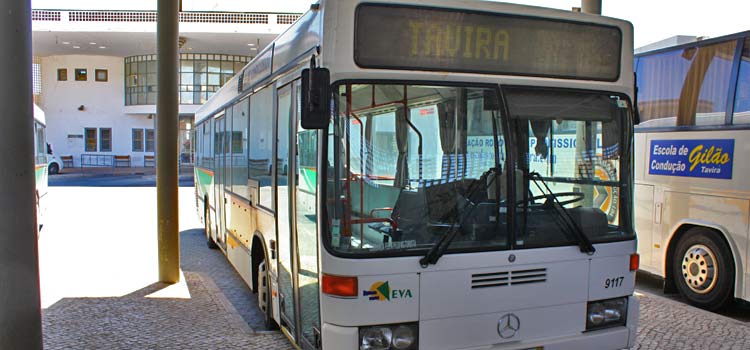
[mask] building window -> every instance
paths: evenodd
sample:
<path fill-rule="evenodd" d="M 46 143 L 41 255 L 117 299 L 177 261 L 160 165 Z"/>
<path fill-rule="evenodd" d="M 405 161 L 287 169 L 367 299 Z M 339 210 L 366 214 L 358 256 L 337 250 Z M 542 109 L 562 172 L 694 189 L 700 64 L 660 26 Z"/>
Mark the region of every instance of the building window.
<path fill-rule="evenodd" d="M 97 129 L 95 128 L 85 128 L 85 151 L 88 152 L 96 152 L 97 150 Z"/>
<path fill-rule="evenodd" d="M 144 150 L 144 129 L 132 129 L 132 151 L 135 152 L 143 152 Z"/>
<path fill-rule="evenodd" d="M 112 150 L 112 129 L 110 128 L 101 128 L 99 129 L 100 133 L 100 147 L 99 151 L 104 152 L 111 152 Z"/>
<path fill-rule="evenodd" d="M 108 80 L 108 71 L 105 69 L 96 69 L 95 72 L 95 80 L 98 82 L 107 82 Z"/>
<path fill-rule="evenodd" d="M 42 88 L 41 83 L 42 79 L 41 74 L 41 60 L 38 56 L 33 56 L 32 61 L 32 78 L 33 88 L 34 102 L 38 104 L 39 102 L 39 95 L 41 95 Z"/>
<path fill-rule="evenodd" d="M 145 144 L 145 151 L 148 152 L 154 152 L 155 150 L 155 139 L 154 130 L 152 129 L 146 129 L 145 132 L 146 137 Z"/>
<path fill-rule="evenodd" d="M 202 104 L 246 65 L 251 57 L 236 55 L 204 54 L 182 54 L 180 58 L 179 73 L 179 99 L 181 104 Z M 126 105 L 134 105 L 155 104 L 157 87 L 156 70 L 157 55 L 142 55 L 142 56 L 125 57 L 125 69 L 126 83 L 125 87 Z"/>
<path fill-rule="evenodd" d="M 87 70 L 85 69 L 78 68 L 76 69 L 75 70 L 75 80 L 78 81 L 87 81 Z"/>
<path fill-rule="evenodd" d="M 60 81 L 67 81 L 67 69 L 63 68 L 57 70 L 57 80 Z"/>

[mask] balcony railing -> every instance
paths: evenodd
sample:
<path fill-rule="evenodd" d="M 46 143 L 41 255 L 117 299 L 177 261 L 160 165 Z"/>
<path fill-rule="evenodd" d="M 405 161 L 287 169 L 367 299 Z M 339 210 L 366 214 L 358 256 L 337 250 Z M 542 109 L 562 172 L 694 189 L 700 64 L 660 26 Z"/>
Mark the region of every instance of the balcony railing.
<path fill-rule="evenodd" d="M 156 22 L 157 18 L 157 11 L 119 11 L 97 10 L 78 10 L 72 11 L 50 10 L 32 10 L 32 21 L 58 21 L 81 22 Z M 185 23 L 224 23 L 247 24 L 276 24 L 287 25 L 292 23 L 299 18 L 302 14 L 290 13 L 280 13 L 276 14 L 262 13 L 234 12 L 180 12 L 179 17 L 179 21 Z"/>

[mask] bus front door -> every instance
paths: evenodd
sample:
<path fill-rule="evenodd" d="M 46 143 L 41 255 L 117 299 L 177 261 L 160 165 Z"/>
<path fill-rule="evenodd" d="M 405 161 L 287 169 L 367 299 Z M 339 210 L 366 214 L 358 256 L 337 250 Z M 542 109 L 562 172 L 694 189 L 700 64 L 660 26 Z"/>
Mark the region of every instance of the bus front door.
<path fill-rule="evenodd" d="M 295 81 L 278 90 L 278 126 L 276 167 L 279 268 L 279 289 L 281 297 L 281 312 L 283 325 L 294 339 L 301 349 L 319 349 L 320 333 L 320 323 L 318 294 L 317 213 L 317 184 L 318 130 L 304 130 L 299 126 L 300 90 L 300 81 Z"/>
<path fill-rule="evenodd" d="M 315 349 L 320 347 L 320 336 L 319 287 L 317 214 L 318 144 L 319 130 L 304 130 L 299 123 L 301 88 L 298 80 L 294 84 L 297 117 L 293 125 L 297 127 L 293 132 L 295 139 L 294 165 L 292 182 L 289 188 L 293 188 L 294 204 L 294 226 L 296 241 L 298 263 L 297 267 L 298 271 L 297 278 L 299 301 L 299 323 L 301 344 L 303 349 Z"/>
<path fill-rule="evenodd" d="M 293 201 L 293 191 L 288 190 L 290 177 L 288 176 L 290 152 L 290 124 L 293 118 L 291 83 L 279 89 L 277 95 L 277 137 L 275 167 L 277 227 L 278 257 L 278 276 L 281 325 L 296 342 L 298 338 L 297 334 L 296 291 L 296 277 L 294 246 L 292 215 Z"/>
<path fill-rule="evenodd" d="M 223 115 L 215 120 L 215 127 L 214 129 L 216 142 L 214 146 L 215 172 L 214 182 L 215 184 L 215 205 L 218 224 L 218 229 L 216 233 L 217 244 L 226 249 L 225 231 L 226 225 L 225 187 L 226 179 L 226 164 L 225 157 L 227 144 L 228 140 L 225 139 L 227 135 L 225 129 L 226 120 Z"/>

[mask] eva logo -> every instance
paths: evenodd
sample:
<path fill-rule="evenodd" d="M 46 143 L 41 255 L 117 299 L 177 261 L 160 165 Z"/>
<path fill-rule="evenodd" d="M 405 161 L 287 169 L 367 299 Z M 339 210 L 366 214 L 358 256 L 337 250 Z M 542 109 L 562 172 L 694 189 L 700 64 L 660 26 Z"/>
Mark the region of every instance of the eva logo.
<path fill-rule="evenodd" d="M 413 297 L 412 293 L 410 289 L 391 289 L 388 281 L 383 282 L 381 281 L 373 283 L 369 290 L 363 290 L 363 296 L 369 297 L 369 300 L 376 300 L 380 301 L 396 299 L 412 298 Z"/>

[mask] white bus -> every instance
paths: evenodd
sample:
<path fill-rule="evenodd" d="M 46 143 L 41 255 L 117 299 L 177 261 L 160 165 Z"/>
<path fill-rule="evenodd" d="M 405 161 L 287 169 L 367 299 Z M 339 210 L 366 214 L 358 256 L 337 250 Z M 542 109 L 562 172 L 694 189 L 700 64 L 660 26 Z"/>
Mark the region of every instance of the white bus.
<path fill-rule="evenodd" d="M 748 224 L 750 220 L 750 164 L 743 155 L 750 151 L 750 41 L 750 31 L 738 34 L 671 47 L 637 55 L 635 64 L 637 76 L 640 123 L 635 129 L 635 211 L 642 270 L 665 277 L 665 290 L 680 292 L 690 303 L 708 309 L 719 309 L 736 299 L 750 300 L 748 253 Z"/>
<path fill-rule="evenodd" d="M 631 25 L 625 21 L 578 13 L 490 2 L 428 0 L 423 2 L 342 0 L 317 3 L 196 112 L 196 205 L 205 224 L 207 245 L 220 249 L 254 292 L 269 327 L 278 326 L 299 349 L 622 349 L 634 345 L 638 319 L 638 300 L 633 295 L 638 260 L 632 213 L 633 50 Z"/>
<path fill-rule="evenodd" d="M 48 165 L 46 135 L 46 120 L 44 111 L 36 105 L 33 106 L 34 130 L 34 144 L 35 166 L 35 189 L 36 207 L 38 230 L 41 230 L 43 226 L 43 219 L 46 208 L 46 198 L 48 187 Z"/>

